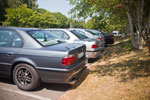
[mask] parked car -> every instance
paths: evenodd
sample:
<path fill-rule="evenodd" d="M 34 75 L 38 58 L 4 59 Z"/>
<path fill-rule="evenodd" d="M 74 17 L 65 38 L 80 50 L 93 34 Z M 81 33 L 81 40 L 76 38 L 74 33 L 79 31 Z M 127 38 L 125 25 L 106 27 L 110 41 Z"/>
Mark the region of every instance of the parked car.
<path fill-rule="evenodd" d="M 115 36 L 120 36 L 119 31 L 112 31 L 111 35 L 112 34 Z"/>
<path fill-rule="evenodd" d="M 31 90 L 35 89 L 39 85 L 42 80 L 42 82 L 55 83 L 65 83 L 70 84 L 74 83 L 84 70 L 87 59 L 85 53 L 85 49 L 86 49 L 85 45 L 81 44 L 71 43 L 65 43 L 58 40 L 55 36 L 51 35 L 49 31 L 41 30 L 40 29 L 22 28 L 0 27 L 0 73 L 6 75 L 13 76 L 13 79 L 15 83 L 18 87 L 19 88 L 23 90 Z"/>
<path fill-rule="evenodd" d="M 95 34 L 95 33 L 88 30 L 88 29 L 74 28 L 70 30 L 74 30 L 78 32 L 83 35 L 88 36 L 86 37 L 91 38 L 97 39 L 102 43 L 102 47 L 104 51 L 104 49 L 105 44 L 104 37 L 102 34 Z"/>
<path fill-rule="evenodd" d="M 114 35 L 105 33 L 101 31 L 92 29 L 89 29 L 89 31 L 94 32 L 96 34 L 102 34 L 104 36 L 105 44 L 105 45 L 109 44 L 113 44 L 114 42 Z"/>
<path fill-rule="evenodd" d="M 81 34 L 74 30 L 64 29 L 45 29 L 48 30 L 52 33 L 54 34 L 61 39 L 62 39 L 67 42 L 70 43 L 78 43 L 85 44 L 86 46 L 86 54 L 88 58 L 96 58 L 100 56 L 102 51 L 103 50 L 102 45 L 100 41 L 96 39 L 89 38 Z"/>

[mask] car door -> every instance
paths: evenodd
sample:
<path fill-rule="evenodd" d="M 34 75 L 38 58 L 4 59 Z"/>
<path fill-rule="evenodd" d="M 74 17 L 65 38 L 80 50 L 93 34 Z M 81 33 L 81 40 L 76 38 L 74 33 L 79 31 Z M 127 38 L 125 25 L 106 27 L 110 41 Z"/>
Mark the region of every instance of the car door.
<path fill-rule="evenodd" d="M 23 42 L 19 35 L 18 36 L 17 32 L 10 30 L 0 30 L 0 73 L 5 74 L 10 74 L 11 72 L 12 63 L 16 56 L 16 55 L 19 51 L 23 44 Z"/>

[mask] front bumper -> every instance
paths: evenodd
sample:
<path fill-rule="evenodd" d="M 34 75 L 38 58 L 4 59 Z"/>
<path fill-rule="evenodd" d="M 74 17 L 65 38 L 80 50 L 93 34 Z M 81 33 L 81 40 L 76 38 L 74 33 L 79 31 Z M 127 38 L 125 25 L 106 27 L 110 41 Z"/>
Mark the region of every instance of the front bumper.
<path fill-rule="evenodd" d="M 100 56 L 101 56 L 102 50 L 100 49 L 101 50 L 93 51 L 86 51 L 86 54 L 88 58 L 96 58 Z"/>
<path fill-rule="evenodd" d="M 52 69 L 47 69 L 49 68 L 45 69 L 38 69 L 39 74 L 41 78 L 42 82 L 49 83 L 64 83 L 71 84 L 75 83 L 75 82 L 81 75 L 85 69 L 86 68 L 85 66 L 87 62 L 87 58 L 86 58 L 80 62 L 73 67 L 72 68 L 64 69 L 57 69 L 59 68 L 55 69 L 54 68 Z"/>

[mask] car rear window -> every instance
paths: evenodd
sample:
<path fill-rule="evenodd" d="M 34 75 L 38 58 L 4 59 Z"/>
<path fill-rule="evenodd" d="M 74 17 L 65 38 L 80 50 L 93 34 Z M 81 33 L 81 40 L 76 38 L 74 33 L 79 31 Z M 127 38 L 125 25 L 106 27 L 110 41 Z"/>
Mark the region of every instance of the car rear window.
<path fill-rule="evenodd" d="M 33 31 L 28 31 L 26 32 L 34 38 L 34 39 L 44 46 L 48 46 L 60 43 L 61 43 L 63 42 L 59 40 L 56 36 L 52 35 L 49 31 L 39 30 L 31 30 Z"/>
<path fill-rule="evenodd" d="M 88 30 L 84 30 L 92 34 L 93 35 L 98 35 L 99 33 L 99 32 Z"/>
<path fill-rule="evenodd" d="M 71 32 L 75 35 L 81 40 L 88 38 L 88 37 L 85 36 L 79 33 L 75 30 L 71 30 L 70 32 Z"/>

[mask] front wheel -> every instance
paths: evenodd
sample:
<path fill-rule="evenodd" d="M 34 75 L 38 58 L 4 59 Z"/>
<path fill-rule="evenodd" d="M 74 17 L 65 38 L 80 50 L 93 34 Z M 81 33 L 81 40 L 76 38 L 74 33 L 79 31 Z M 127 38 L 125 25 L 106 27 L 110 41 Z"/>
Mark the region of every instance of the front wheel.
<path fill-rule="evenodd" d="M 39 75 L 35 69 L 30 65 L 26 64 L 20 64 L 16 65 L 13 71 L 13 79 L 15 83 L 18 87 L 19 88 L 22 90 L 27 90 L 25 91 L 33 90 L 38 87 L 40 83 L 40 79 Z"/>

